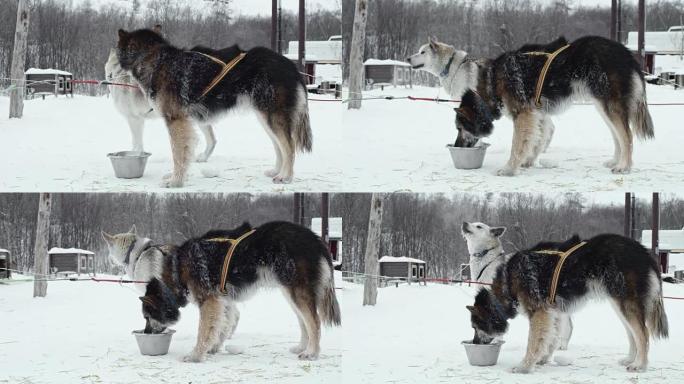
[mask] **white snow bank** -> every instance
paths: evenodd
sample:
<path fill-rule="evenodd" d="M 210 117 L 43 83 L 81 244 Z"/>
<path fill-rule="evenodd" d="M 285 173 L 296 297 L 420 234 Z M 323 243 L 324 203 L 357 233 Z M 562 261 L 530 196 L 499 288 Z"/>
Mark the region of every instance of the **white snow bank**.
<path fill-rule="evenodd" d="M 399 257 L 389 256 L 388 255 L 381 257 L 379 260 L 380 263 L 401 263 L 408 262 L 413 263 L 424 264 L 426 263 L 422 260 L 417 259 L 403 256 Z"/>

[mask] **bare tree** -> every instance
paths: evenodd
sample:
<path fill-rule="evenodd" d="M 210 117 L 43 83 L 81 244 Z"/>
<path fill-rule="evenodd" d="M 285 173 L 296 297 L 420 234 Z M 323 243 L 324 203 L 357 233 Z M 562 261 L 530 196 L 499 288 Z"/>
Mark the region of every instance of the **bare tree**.
<path fill-rule="evenodd" d="M 366 25 L 368 8 L 368 0 L 356 0 L 356 4 L 350 58 L 350 73 L 349 86 L 350 100 L 348 104 L 348 109 L 361 109 L 362 101 L 363 73 L 363 52 L 365 44 Z"/>
<path fill-rule="evenodd" d="M 377 278 L 379 271 L 379 263 L 378 261 L 382 231 L 382 224 L 384 200 L 384 194 L 379 194 L 375 193 L 372 195 L 368 229 L 368 233 L 365 254 L 365 277 L 363 305 L 375 305 L 377 300 L 377 289 L 378 283 Z"/>
<path fill-rule="evenodd" d="M 25 92 L 25 82 L 24 67 L 26 58 L 29 23 L 29 10 L 27 0 L 19 0 L 18 4 L 17 13 L 14 47 L 11 68 L 11 80 L 12 87 L 10 95 L 10 107 L 9 118 L 21 118 L 23 115 L 23 100 Z"/>
<path fill-rule="evenodd" d="M 48 257 L 48 249 L 51 207 L 51 197 L 50 193 L 41 193 L 40 196 L 36 230 L 36 239 L 34 249 L 34 258 L 35 262 L 34 271 L 35 275 L 34 280 L 34 297 L 45 297 L 47 293 Z"/>

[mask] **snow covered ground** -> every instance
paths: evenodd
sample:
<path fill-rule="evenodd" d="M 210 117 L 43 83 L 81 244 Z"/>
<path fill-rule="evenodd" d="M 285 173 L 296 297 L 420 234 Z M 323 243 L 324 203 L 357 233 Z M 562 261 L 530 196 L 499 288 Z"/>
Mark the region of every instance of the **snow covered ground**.
<path fill-rule="evenodd" d="M 199 312 L 193 304 L 182 310 L 181 321 L 174 327 L 177 331 L 173 337 L 168 356 L 141 356 L 131 331 L 144 327 L 137 290 L 114 283 L 58 281 L 49 282 L 47 298 L 32 299 L 33 285 L 29 280 L 0 286 L 0 383 L 70 383 L 284 383 L 323 382 L 332 384 L 340 382 L 342 328 L 322 328 L 321 357 L 316 361 L 301 361 L 287 349 L 299 342 L 299 328 L 295 315 L 279 290 L 264 291 L 240 306 L 241 319 L 233 339 L 227 342 L 232 353 L 224 351 L 198 364 L 181 362 L 182 357 L 192 349 L 196 340 Z M 342 296 L 338 291 L 338 300 L 342 301 Z"/>
<path fill-rule="evenodd" d="M 551 363 L 528 375 L 514 374 L 509 371 L 520 362 L 524 354 L 527 340 L 528 322 L 524 315 L 512 320 L 496 367 L 475 367 L 469 365 L 461 341 L 472 339 L 473 333 L 465 305 L 471 305 L 476 291 L 475 287 L 434 285 L 422 286 L 415 285 L 383 288 L 379 290 L 377 305 L 373 307 L 362 307 L 363 285 L 345 285 L 343 370 L 345 383 L 526 383 L 684 383 L 684 327 L 680 319 L 684 316 L 684 300 L 666 300 L 665 307 L 669 318 L 670 339 L 651 342 L 650 365 L 646 373 L 630 373 L 616 362 L 627 352 L 628 346 L 624 329 L 608 302 L 590 303 L 573 317 L 574 333 L 568 350 L 556 354 L 574 360 L 570 366 L 561 366 Z M 665 295 L 684 296 L 684 286 L 665 285 Z"/>
<path fill-rule="evenodd" d="M 23 119 L 8 119 L 9 97 L 0 97 L 0 148 L 0 191 L 7 192 L 43 191 L 64 192 L 83 192 L 160 191 L 161 176 L 170 172 L 172 167 L 170 144 L 164 123 L 161 119 L 147 121 L 144 136 L 145 150 L 153 154 L 148 160 L 145 175 L 140 179 L 116 179 L 106 154 L 130 149 L 131 135 L 126 121 L 115 109 L 112 100 L 105 97 L 76 96 L 72 99 L 67 97 L 26 100 Z M 240 111 L 230 114 L 214 126 L 218 143 L 208 163 L 196 163 L 191 166 L 188 181 L 182 191 L 225 192 L 335 191 L 341 189 L 340 148 L 342 107 L 340 102 L 310 101 L 310 115 L 314 139 L 314 151 L 310 154 L 298 154 L 295 165 L 295 180 L 289 185 L 275 184 L 262 173 L 273 167 L 275 157 L 271 141 L 252 111 Z M 204 142 L 198 129 L 198 153 L 204 149 Z M 316 99 L 324 99 L 328 96 L 312 95 Z"/>
<path fill-rule="evenodd" d="M 646 142 L 636 141 L 634 149 L 634 165 L 631 175 L 614 175 L 601 164 L 613 156 L 613 141 L 608 128 L 592 105 L 578 105 L 553 118 L 556 129 L 550 148 L 539 158 L 557 167 L 524 169 L 514 178 L 496 176 L 495 172 L 508 161 L 512 137 L 512 122 L 507 116 L 496 122 L 493 135 L 484 141 L 491 143 L 482 170 L 458 170 L 453 167 L 446 145 L 455 142 L 454 103 L 440 103 L 400 99 L 396 100 L 364 100 L 362 110 L 343 111 L 345 148 L 351 155 L 346 158 L 344 165 L 344 191 L 407 191 L 430 192 L 467 191 L 506 191 L 541 192 L 554 190 L 586 192 L 628 190 L 650 192 L 654 190 L 672 191 L 684 189 L 684 155 L 682 151 L 684 106 L 664 106 L 652 105 L 650 109 L 654 122 L 656 139 Z M 438 88 L 416 87 L 412 89 L 386 87 L 384 91 L 377 89 L 365 92 L 363 97 L 374 97 L 382 95 L 451 98 Z M 649 103 L 684 102 L 684 91 L 676 91 L 669 87 L 647 85 Z"/>

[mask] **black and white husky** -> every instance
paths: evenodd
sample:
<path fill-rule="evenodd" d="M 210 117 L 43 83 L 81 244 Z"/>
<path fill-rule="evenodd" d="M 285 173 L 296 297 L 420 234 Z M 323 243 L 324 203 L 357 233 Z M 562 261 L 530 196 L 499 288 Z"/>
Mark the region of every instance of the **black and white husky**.
<path fill-rule="evenodd" d="M 486 224 L 478 222 L 471 223 L 463 222 L 461 230 L 469 251 L 469 260 L 471 275 L 471 280 L 488 284 L 492 284 L 499 266 L 505 263 L 514 254 L 506 254 L 501 243 L 501 237 L 504 233 L 507 227 L 491 227 Z M 573 326 L 570 314 L 560 314 L 559 317 L 558 331 L 560 335 L 560 342 L 559 349 L 563 350 L 567 350 L 570 339 L 572 335 Z"/>
<path fill-rule="evenodd" d="M 152 106 L 164 119 L 170 136 L 173 159 L 173 173 L 164 179 L 162 185 L 166 187 L 181 187 L 184 183 L 194 147 L 195 138 L 191 123 L 208 124 L 242 105 L 252 107 L 272 141 L 276 156 L 275 167 L 264 173 L 276 183 L 290 183 L 293 179 L 295 155 L 297 151 L 310 152 L 313 146 L 305 84 L 294 63 L 283 56 L 263 47 L 256 47 L 244 52 L 237 45 L 218 50 L 201 47 L 185 50 L 173 46 L 154 30 L 142 29 L 130 32 L 118 30 L 117 56 L 121 67 L 130 74 L 143 91 Z M 231 62 L 241 55 L 245 55 L 223 78 L 219 78 Z M 237 126 L 234 134 L 239 135 Z M 216 86 L 208 87 L 216 81 Z"/>
<path fill-rule="evenodd" d="M 321 324 L 337 326 L 341 324 L 340 308 L 335 293 L 332 262 L 327 248 L 320 238 L 307 228 L 287 222 L 270 222 L 255 228 L 246 223 L 232 230 L 212 230 L 200 237 L 189 240 L 180 245 L 156 245 L 149 239 L 136 235 L 134 226 L 129 232 L 115 235 L 101 233 L 108 246 L 110 258 L 116 263 L 125 267 L 128 277 L 145 283 L 140 285 L 146 292 L 141 298 L 146 333 L 160 333 L 180 319 L 180 309 L 191 300 L 200 307 L 200 318 L 197 342 L 193 350 L 184 360 L 196 362 L 203 360 L 207 353 L 217 353 L 225 340 L 231 336 L 240 316 L 234 303 L 248 299 L 258 287 L 279 287 L 291 305 L 299 321 L 301 336 L 299 344 L 290 350 L 302 359 L 309 360 L 317 359 L 320 351 Z M 230 243 L 215 239 L 236 239 L 253 230 L 236 247 L 231 260 L 225 287 L 220 287 L 221 271 Z M 220 291 L 225 288 L 226 294 Z"/>
<path fill-rule="evenodd" d="M 145 120 L 161 117 L 150 105 L 142 90 L 138 88 L 116 85 L 110 85 L 109 89 L 111 97 L 118 112 L 122 114 L 126 119 L 130 129 L 132 138 L 132 151 L 139 152 L 144 152 L 143 135 Z M 130 74 L 122 69 L 116 53 L 116 49 L 112 48 L 105 64 L 105 75 L 107 80 L 111 82 L 116 83 L 135 85 L 135 83 L 131 78 Z M 210 124 L 199 124 L 199 127 L 205 139 L 206 146 L 204 151 L 196 157 L 196 162 L 206 162 L 214 150 L 216 143 L 213 129 Z"/>
<path fill-rule="evenodd" d="M 493 128 L 493 121 L 499 119 L 503 110 L 514 120 L 514 133 L 510 157 L 506 165 L 497 171 L 498 175 L 511 176 L 517 174 L 520 168 L 533 166 L 540 152 L 546 149 L 554 131 L 550 115 L 562 112 L 574 99 L 586 97 L 592 100 L 612 133 L 615 149 L 613 159 L 604 163 L 615 173 L 629 173 L 632 166 L 633 135 L 645 139 L 654 137 L 653 123 L 647 107 L 645 81 L 639 65 L 630 52 L 621 44 L 601 37 L 589 36 L 568 43 L 563 37 L 547 45 L 526 45 L 515 51 L 507 52 L 494 59 L 474 60 L 465 52 L 432 38 L 408 59 L 413 68 L 425 70 L 439 77 L 442 86 L 451 96 L 462 100 L 461 106 L 457 109 L 456 125 L 458 130 L 457 146 L 472 147 L 481 138 L 491 135 Z M 550 66 L 541 92 L 540 107 L 536 103 L 536 85 L 547 57 L 539 52 L 552 53 L 569 44 L 567 48 L 560 52 Z"/>
<path fill-rule="evenodd" d="M 528 373 L 538 364 L 544 364 L 550 360 L 559 343 L 559 320 L 562 315 L 573 312 L 590 298 L 603 298 L 610 302 L 624 325 L 629 343 L 629 351 L 627 357 L 619 361 L 630 371 L 644 371 L 648 366 L 649 335 L 655 338 L 668 338 L 668 322 L 663 303 L 661 276 L 658 264 L 645 248 L 636 241 L 619 235 L 603 234 L 590 239 L 568 256 L 560 271 L 555 300 L 550 300 L 552 280 L 559 256 L 549 254 L 544 251 L 568 251 L 582 242 L 577 235 L 562 243 L 552 242 L 541 243 L 530 249 L 516 253 L 498 267 L 491 289 L 481 289 L 478 293 L 473 306 L 467 306 L 471 316 L 471 324 L 475 331 L 474 343 L 490 343 L 494 338 L 502 335 L 507 331 L 508 321 L 522 311 L 529 319 L 530 325 L 526 355 L 514 372 Z"/>

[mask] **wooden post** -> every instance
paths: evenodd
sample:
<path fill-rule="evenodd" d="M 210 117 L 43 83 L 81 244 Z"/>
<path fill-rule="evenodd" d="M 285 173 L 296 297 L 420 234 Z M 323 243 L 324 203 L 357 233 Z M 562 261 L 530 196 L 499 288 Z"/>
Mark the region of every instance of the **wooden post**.
<path fill-rule="evenodd" d="M 272 0 L 271 19 L 271 49 L 276 52 L 278 48 L 277 46 L 278 16 L 278 0 Z"/>
<path fill-rule="evenodd" d="M 638 53 L 641 67 L 642 71 L 646 69 L 645 46 L 645 0 L 639 0 L 638 3 Z"/>
<path fill-rule="evenodd" d="M 299 38 L 298 51 L 298 64 L 299 70 L 302 74 L 306 73 L 305 50 L 306 28 L 306 23 L 305 4 L 305 0 L 299 0 L 299 29 L 298 34 Z"/>
<path fill-rule="evenodd" d="M 34 251 L 34 297 L 45 297 L 47 293 L 48 257 L 48 248 L 51 206 L 51 193 L 41 193 L 40 195 Z"/>
<path fill-rule="evenodd" d="M 352 36 L 349 66 L 350 70 L 349 81 L 349 98 L 348 109 L 360 109 L 362 104 L 362 92 L 364 80 L 363 56 L 365 41 L 368 1 L 369 0 L 356 0 L 355 13 Z"/>
<path fill-rule="evenodd" d="M 301 220 L 301 201 L 299 195 L 301 194 L 295 192 L 293 196 L 293 222 L 297 224 L 300 224 Z"/>
<path fill-rule="evenodd" d="M 329 193 L 322 193 L 321 200 L 321 239 L 328 249 L 330 249 L 329 238 Z"/>
<path fill-rule="evenodd" d="M 610 32 L 610 39 L 618 41 L 617 40 L 617 35 L 616 31 L 617 25 L 617 0 L 612 0 L 611 5 L 611 12 L 610 29 L 609 34 Z"/>
<path fill-rule="evenodd" d="M 617 9 L 617 21 L 616 34 L 617 40 L 618 42 L 622 42 L 622 0 L 618 0 Z"/>
<path fill-rule="evenodd" d="M 25 64 L 27 49 L 27 42 L 29 23 L 29 9 L 27 0 L 19 0 L 17 10 L 17 19 L 16 24 L 14 46 L 12 58 L 10 75 L 11 79 L 10 104 L 9 118 L 21 118 L 23 115 L 23 101 L 26 89 L 25 74 Z"/>
<path fill-rule="evenodd" d="M 378 257 L 379 255 L 382 230 L 382 220 L 383 212 L 384 194 L 379 194 L 373 193 L 371 201 L 367 239 L 364 260 L 365 266 L 364 271 L 365 275 L 364 284 L 364 292 L 363 305 L 375 305 L 377 301 L 377 296 L 379 261 Z"/>
<path fill-rule="evenodd" d="M 660 265 L 659 254 L 659 239 L 660 217 L 659 194 L 658 192 L 654 192 L 652 196 L 652 232 L 651 247 L 652 255 L 655 259 L 658 265 Z"/>
<path fill-rule="evenodd" d="M 631 217 L 633 207 L 632 204 L 631 193 L 626 191 L 625 195 L 624 212 L 624 237 L 632 238 L 631 227 L 632 229 L 631 222 Z"/>

